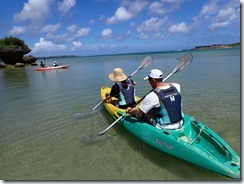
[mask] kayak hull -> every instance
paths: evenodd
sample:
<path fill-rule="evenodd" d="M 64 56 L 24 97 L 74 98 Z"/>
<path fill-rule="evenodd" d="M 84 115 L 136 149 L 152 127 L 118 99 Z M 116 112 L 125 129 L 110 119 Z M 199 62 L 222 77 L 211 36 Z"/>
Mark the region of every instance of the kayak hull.
<path fill-rule="evenodd" d="M 66 65 L 62 65 L 54 67 L 47 67 L 41 68 L 37 68 L 36 71 L 44 71 L 49 70 L 62 69 L 66 69 L 70 66 L 68 64 Z"/>
<path fill-rule="evenodd" d="M 119 123 L 135 136 L 144 142 L 155 148 L 159 150 L 167 153 L 214 172 L 232 178 L 236 179 L 240 179 L 240 158 L 235 152 L 224 140 L 208 127 L 206 125 L 192 117 L 184 113 L 184 123 L 180 129 L 174 130 L 169 130 L 157 128 L 142 121 L 127 115 L 120 120 Z M 125 110 L 117 108 L 110 103 L 104 102 L 104 106 L 112 117 L 116 119 L 125 113 Z M 104 100 L 105 94 L 110 92 L 110 88 L 104 86 L 101 89 L 101 96 Z"/>

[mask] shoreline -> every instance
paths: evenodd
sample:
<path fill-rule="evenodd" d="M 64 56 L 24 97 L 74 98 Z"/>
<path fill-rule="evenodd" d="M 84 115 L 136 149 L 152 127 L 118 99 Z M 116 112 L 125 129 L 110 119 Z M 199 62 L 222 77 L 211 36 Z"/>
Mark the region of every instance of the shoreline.
<path fill-rule="evenodd" d="M 225 49 L 236 48 L 240 48 L 240 43 L 236 43 L 232 44 L 216 44 L 210 45 L 198 46 L 194 46 L 196 47 L 191 50 L 206 50 L 221 49 Z"/>

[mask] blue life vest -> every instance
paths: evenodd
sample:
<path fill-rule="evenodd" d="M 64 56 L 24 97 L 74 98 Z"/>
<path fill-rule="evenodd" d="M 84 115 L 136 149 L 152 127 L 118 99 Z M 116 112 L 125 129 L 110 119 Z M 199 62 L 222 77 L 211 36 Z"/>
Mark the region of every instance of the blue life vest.
<path fill-rule="evenodd" d="M 119 105 L 121 106 L 134 103 L 136 102 L 135 93 L 135 89 L 133 84 L 131 80 L 129 80 L 131 79 L 127 80 L 125 85 L 127 85 L 123 87 L 123 86 L 122 82 L 118 83 L 117 83 L 119 87 L 120 91 L 119 95 L 118 96 L 119 101 L 118 104 Z"/>
<path fill-rule="evenodd" d="M 181 106 L 182 98 L 180 94 L 176 88 L 172 85 L 167 89 L 157 89 L 153 91 L 158 95 L 160 102 L 160 107 L 152 109 L 153 114 L 154 112 L 156 122 L 160 124 L 165 125 L 176 123 L 182 120 L 182 113 Z"/>

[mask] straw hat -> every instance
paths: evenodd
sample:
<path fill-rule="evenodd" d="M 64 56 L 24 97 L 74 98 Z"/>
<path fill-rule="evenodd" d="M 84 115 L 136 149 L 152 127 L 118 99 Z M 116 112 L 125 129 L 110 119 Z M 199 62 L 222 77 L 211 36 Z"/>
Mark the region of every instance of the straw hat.
<path fill-rule="evenodd" d="M 119 82 L 123 81 L 127 79 L 127 76 L 124 74 L 122 69 L 120 68 L 115 68 L 113 72 L 108 76 L 111 80 L 115 82 Z"/>

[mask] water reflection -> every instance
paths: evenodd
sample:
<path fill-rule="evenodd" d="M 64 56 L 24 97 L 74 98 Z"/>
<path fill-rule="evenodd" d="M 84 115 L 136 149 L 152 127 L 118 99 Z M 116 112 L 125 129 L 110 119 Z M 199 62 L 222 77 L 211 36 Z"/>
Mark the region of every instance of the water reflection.
<path fill-rule="evenodd" d="M 2 87 L 28 87 L 29 85 L 28 80 L 28 76 L 26 72 L 25 68 L 3 68 L 5 69 L 0 69 L 1 77 L 0 79 Z"/>

